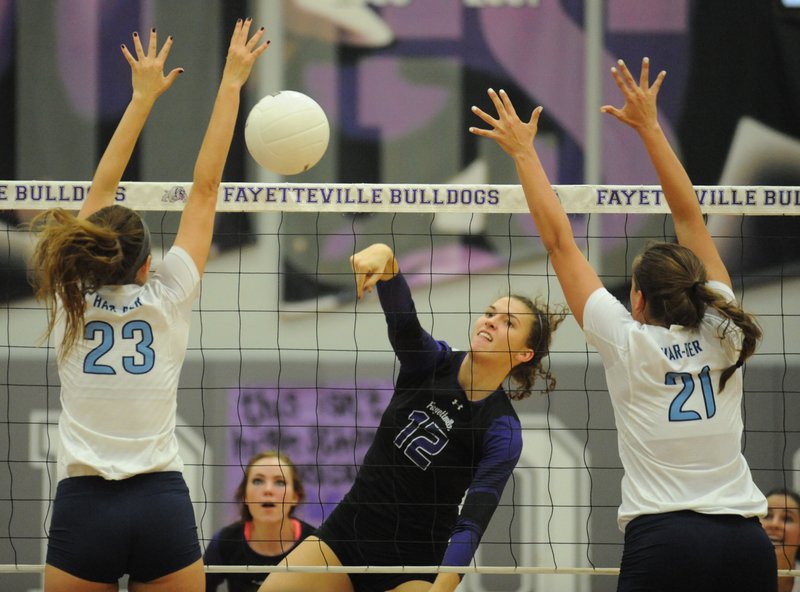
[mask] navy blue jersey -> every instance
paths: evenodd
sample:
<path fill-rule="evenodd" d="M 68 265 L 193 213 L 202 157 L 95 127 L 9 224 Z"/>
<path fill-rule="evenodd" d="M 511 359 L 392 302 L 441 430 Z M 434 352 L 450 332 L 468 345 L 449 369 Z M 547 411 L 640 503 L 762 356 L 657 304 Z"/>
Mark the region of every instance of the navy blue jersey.
<path fill-rule="evenodd" d="M 203 558 L 206 565 L 276 565 L 282 561 L 291 550 L 303 540 L 315 532 L 315 528 L 302 520 L 295 520 L 297 534 L 295 544 L 286 553 L 273 556 L 267 556 L 259 554 L 250 547 L 245 537 L 245 523 L 237 522 L 229 525 L 214 534 L 207 548 Z M 256 592 L 268 574 L 253 572 L 251 573 L 206 573 L 206 591 L 211 592 L 216 590 L 226 580 L 229 592 Z"/>
<path fill-rule="evenodd" d="M 383 415 L 374 440 L 366 454 L 353 486 L 337 509 L 351 524 L 347 526 L 363 551 L 359 555 L 365 562 L 392 564 L 396 560 L 380 550 L 393 549 L 404 564 L 468 565 L 496 507 L 506 484 L 521 454 L 522 442 L 519 419 L 502 387 L 480 402 L 470 402 L 458 382 L 458 373 L 466 353 L 453 351 L 446 343 L 434 340 L 420 325 L 407 283 L 400 273 L 394 279 L 378 283 L 378 291 L 388 325 L 389 338 L 400 363 L 393 396 Z M 459 503 L 465 502 L 459 515 Z"/>

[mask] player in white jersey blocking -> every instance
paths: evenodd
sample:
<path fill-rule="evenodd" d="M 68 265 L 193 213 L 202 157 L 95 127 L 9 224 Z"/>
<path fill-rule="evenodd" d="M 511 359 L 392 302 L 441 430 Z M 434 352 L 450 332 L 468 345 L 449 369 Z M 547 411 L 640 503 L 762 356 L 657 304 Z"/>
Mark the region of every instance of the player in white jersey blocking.
<path fill-rule="evenodd" d="M 636 130 L 653 163 L 672 215 L 679 244 L 653 243 L 633 261 L 630 313 L 604 286 L 575 241 L 568 218 L 552 188 L 533 145 L 542 108 L 535 109 L 529 122 L 521 121 L 505 91 L 488 93 L 498 113 L 495 118 L 475 106 L 473 110 L 491 129 L 470 128 L 473 133 L 493 139 L 513 158 L 532 216 L 575 318 L 602 359 L 616 421 L 620 457 L 625 471 L 618 521 L 626 536 L 617 590 L 663 592 L 767 592 L 776 590 L 777 576 L 774 552 L 756 517 L 767 512 L 766 498 L 754 483 L 741 449 L 742 363 L 753 353 L 761 333 L 754 319 L 736 304 L 728 272 L 707 229 L 690 180 L 658 123 L 656 98 L 666 73 L 662 71 L 650 85 L 648 59 L 644 59 L 638 84 L 622 61 L 611 72 L 625 99 L 624 107 L 602 106 L 602 110 Z"/>
<path fill-rule="evenodd" d="M 175 436 L 178 381 L 187 346 L 191 311 L 210 248 L 218 191 L 239 108 L 240 91 L 267 43 L 259 44 L 264 28 L 249 36 L 251 20 L 236 23 L 209 124 L 196 161 L 193 184 L 181 217 L 175 243 L 154 275 L 150 277 L 150 235 L 142 218 L 133 210 L 114 203 L 117 188 L 145 122 L 157 98 L 169 88 L 181 70 L 174 69 L 165 77 L 162 71 L 172 43 L 171 36 L 158 52 L 156 30 L 152 29 L 146 50 L 134 32 L 134 55 L 123 44 L 122 51 L 132 70 L 133 95 L 100 161 L 86 199 L 77 217 L 59 208 L 44 212 L 32 222 L 39 237 L 34 259 L 36 295 L 48 305 L 49 317 L 48 333 L 54 336 L 61 387 L 62 412 L 59 421 L 58 482 L 51 524 L 45 572 L 46 592 L 118 590 L 118 578 L 129 573 L 129 591 L 203 590 L 205 580 L 194 516 Z"/>

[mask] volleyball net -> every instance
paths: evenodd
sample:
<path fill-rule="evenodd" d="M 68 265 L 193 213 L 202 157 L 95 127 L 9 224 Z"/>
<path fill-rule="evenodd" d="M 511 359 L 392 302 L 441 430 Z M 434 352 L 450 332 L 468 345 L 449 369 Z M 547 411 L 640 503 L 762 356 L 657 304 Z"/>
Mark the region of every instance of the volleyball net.
<path fill-rule="evenodd" d="M 513 291 L 557 305 L 566 302 L 533 225 L 519 185 L 314 184 L 225 184 L 221 187 L 214 243 L 192 322 L 192 330 L 178 397 L 178 435 L 203 547 L 217 530 L 239 517 L 233 494 L 250 457 L 261 450 L 278 450 L 293 459 L 308 494 L 297 515 L 318 525 L 348 490 L 392 391 L 396 365 L 376 295 L 357 301 L 348 257 L 375 241 L 391 245 L 408 280 L 423 327 L 457 348 L 466 348 L 473 320 L 495 299 Z M 471 567 L 461 587 L 465 590 L 589 590 L 589 575 L 615 575 L 623 543 L 615 522 L 622 470 L 617 453 L 614 420 L 599 359 L 571 319 L 556 332 L 549 364 L 558 382 L 555 392 L 514 403 L 523 427 L 524 452 Z M 765 340 L 745 367 L 744 452 L 760 488 L 800 488 L 800 402 L 800 300 L 800 189 L 795 187 L 713 187 L 696 187 L 698 199 L 745 308 L 758 316 Z M 37 211 L 57 207 L 78 209 L 89 190 L 86 182 L 0 181 L 0 259 L 4 271 L 0 326 L 0 391 L 4 434 L 0 432 L 0 525 L 0 573 L 41 571 L 56 482 L 58 379 L 52 346 L 39 344 L 47 316 L 31 296 L 24 269 L 34 243 L 21 224 Z M 625 301 L 632 258 L 650 240 L 675 240 L 667 206 L 659 186 L 556 186 L 577 239 L 608 288 Z M 151 229 L 155 267 L 172 244 L 190 183 L 122 183 L 116 202 L 142 211 Z M 211 571 L 272 571 L 285 568 L 254 566 L 218 566 Z M 405 567 L 358 566 L 344 571 L 412 570 Z M 449 571 L 434 565 L 412 571 Z"/>

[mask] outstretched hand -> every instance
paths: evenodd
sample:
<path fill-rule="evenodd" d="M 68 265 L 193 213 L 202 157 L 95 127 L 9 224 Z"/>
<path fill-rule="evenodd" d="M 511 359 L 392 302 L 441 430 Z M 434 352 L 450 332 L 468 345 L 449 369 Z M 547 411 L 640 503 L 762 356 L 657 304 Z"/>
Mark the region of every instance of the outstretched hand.
<path fill-rule="evenodd" d="M 156 29 L 152 28 L 150 35 L 148 49 L 146 53 L 137 32 L 133 32 L 133 41 L 136 57 L 133 56 L 125 45 L 121 45 L 121 49 L 124 56 L 131 68 L 132 76 L 133 96 L 154 101 L 170 87 L 178 76 L 183 72 L 183 68 L 174 68 L 167 76 L 163 74 L 164 66 L 173 43 L 173 39 L 170 35 L 161 50 L 157 51 L 157 38 Z"/>
<path fill-rule="evenodd" d="M 270 42 L 269 40 L 258 45 L 265 32 L 263 26 L 248 39 L 252 19 L 248 17 L 243 22 L 240 18 L 236 24 L 231 39 L 222 78 L 223 84 L 228 83 L 242 87 L 250 75 L 253 65 L 258 57 L 266 50 Z"/>
<path fill-rule="evenodd" d="M 624 96 L 625 102 L 621 109 L 608 105 L 601 106 L 601 111 L 612 115 L 622 122 L 639 131 L 658 125 L 656 101 L 659 90 L 667 73 L 662 70 L 651 85 L 649 81 L 649 58 L 645 57 L 642 62 L 639 84 L 637 84 L 630 71 L 622 60 L 618 60 L 618 66 L 611 69 L 614 80 Z"/>
<path fill-rule="evenodd" d="M 387 245 L 380 243 L 375 243 L 350 257 L 350 263 L 354 273 L 358 299 L 362 298 L 365 291 L 371 292 L 378 281 L 390 280 L 400 271 L 392 249 Z"/>
<path fill-rule="evenodd" d="M 473 134 L 495 140 L 501 148 L 513 158 L 520 153 L 531 149 L 533 142 L 538 130 L 538 122 L 542 109 L 541 105 L 534 110 L 528 123 L 523 122 L 519 117 L 510 99 L 505 91 L 501 89 L 499 95 L 493 89 L 489 89 L 488 94 L 494 105 L 497 112 L 497 118 L 493 117 L 476 106 L 471 107 L 473 112 L 492 128 L 488 129 L 470 127 L 469 131 Z"/>

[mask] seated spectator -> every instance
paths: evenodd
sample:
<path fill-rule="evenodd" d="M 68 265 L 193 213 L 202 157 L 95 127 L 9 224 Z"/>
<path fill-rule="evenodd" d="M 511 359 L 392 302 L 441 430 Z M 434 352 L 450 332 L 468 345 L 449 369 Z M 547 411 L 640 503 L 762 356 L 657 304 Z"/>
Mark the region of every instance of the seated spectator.
<path fill-rule="evenodd" d="M 316 530 L 311 525 L 293 516 L 295 509 L 305 496 L 304 488 L 293 462 L 286 456 L 276 452 L 266 451 L 251 457 L 234 497 L 241 507 L 241 520 L 227 526 L 215 533 L 205 552 L 204 561 L 206 565 L 276 565 L 297 545 Z M 256 592 L 268 574 L 253 572 L 249 573 L 206 573 L 206 591 L 215 591 L 223 581 L 227 581 L 229 592 Z"/>
<path fill-rule="evenodd" d="M 800 545 L 800 495 L 793 491 L 783 488 L 772 489 L 767 495 L 768 505 L 768 514 L 760 519 L 764 529 L 775 547 L 778 569 L 795 569 L 798 549 Z M 780 577 L 779 582 L 779 592 L 793 592 L 800 587 L 795 585 L 795 577 Z"/>

